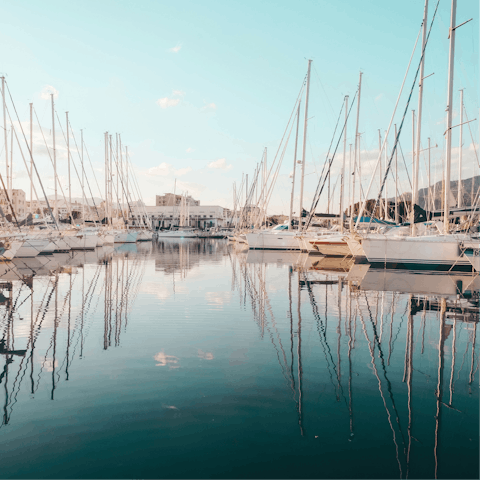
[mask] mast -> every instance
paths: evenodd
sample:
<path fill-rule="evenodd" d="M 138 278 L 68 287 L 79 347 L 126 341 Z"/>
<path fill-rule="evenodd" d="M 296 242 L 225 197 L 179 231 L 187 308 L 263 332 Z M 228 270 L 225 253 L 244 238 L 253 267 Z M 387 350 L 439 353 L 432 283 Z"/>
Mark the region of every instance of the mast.
<path fill-rule="evenodd" d="M 418 204 L 418 195 L 419 183 L 418 185 L 419 167 L 420 159 L 419 159 L 421 139 L 421 125 L 422 117 L 423 95 L 424 66 L 425 64 L 425 51 L 427 31 L 428 0 L 425 0 L 422 37 L 422 54 L 423 56 L 421 61 L 419 77 L 419 91 L 417 117 L 416 144 L 414 142 L 414 148 L 412 153 L 413 157 L 413 171 L 412 194 L 412 206 L 411 235 L 416 236 L 415 214 L 414 209 L 416 204 Z"/>
<path fill-rule="evenodd" d="M 108 132 L 105 132 L 104 136 L 105 144 L 105 215 L 106 221 L 108 224 L 108 147 L 107 138 Z"/>
<path fill-rule="evenodd" d="M 383 181 L 382 172 L 382 164 L 383 163 L 379 162 L 379 184 L 381 188 L 381 186 Z M 382 130 L 378 129 L 379 153 L 380 156 L 381 154 L 382 146 L 381 131 Z M 379 205 L 379 217 L 382 218 L 382 203 L 380 200 Z"/>
<path fill-rule="evenodd" d="M 51 96 L 52 114 L 52 132 L 53 150 L 54 172 L 54 189 L 55 199 L 54 212 L 55 222 L 58 218 L 58 206 L 57 183 L 57 177 L 56 158 L 55 135 L 55 131 L 54 108 L 54 95 L 52 92 Z"/>
<path fill-rule="evenodd" d="M 296 135 L 295 140 L 294 157 L 293 168 L 292 185 L 291 196 L 289 216 L 289 224 L 288 229 L 291 230 L 293 229 L 292 223 L 293 219 L 293 209 L 294 197 L 295 179 L 296 167 L 297 147 L 298 143 L 299 121 L 301 101 L 299 101 L 297 112 L 297 116 Z"/>
<path fill-rule="evenodd" d="M 398 149 L 395 149 L 395 222 L 398 226 L 399 222 L 399 218 L 398 201 Z M 395 139 L 397 139 L 397 126 L 395 123 Z"/>
<path fill-rule="evenodd" d="M 452 134 L 451 136 L 453 109 L 452 110 L 453 96 L 454 66 L 456 15 L 457 0 L 452 0 L 451 9 L 451 17 L 449 33 L 450 40 L 449 51 L 449 64 L 448 85 L 447 108 L 446 142 L 446 157 L 445 168 L 444 211 L 444 233 L 449 234 L 449 208 L 450 186 L 451 155 L 452 141 Z"/>
<path fill-rule="evenodd" d="M 457 207 L 463 207 L 462 182 L 462 154 L 463 132 L 463 88 L 460 91 L 460 121 L 459 128 L 460 126 L 459 137 L 459 159 L 458 182 L 458 186 Z"/>
<path fill-rule="evenodd" d="M 356 127 L 354 149 L 354 165 L 353 169 L 355 173 L 357 156 L 358 136 L 359 122 L 360 100 L 361 91 L 362 71 L 359 74 L 359 80 L 358 95 L 357 104 Z M 354 203 L 355 205 L 355 174 L 354 174 L 352 179 L 353 183 L 352 192 L 352 213 L 350 219 L 350 230 L 353 231 Z M 361 196 L 361 177 L 360 180 L 360 198 Z"/>
<path fill-rule="evenodd" d="M 307 136 L 308 116 L 309 96 L 310 78 L 311 64 L 312 60 L 308 60 L 307 84 L 306 87 L 306 103 L 305 107 L 304 128 L 303 146 L 302 163 L 302 168 L 300 189 L 299 212 L 299 230 L 303 229 L 302 228 L 302 221 L 303 203 L 304 181 L 305 164 L 306 156 L 306 146 Z"/>
<path fill-rule="evenodd" d="M 3 107 L 4 129 L 4 134 L 5 156 L 6 165 L 7 185 L 7 190 L 8 188 L 9 169 L 8 152 L 8 145 L 7 143 L 8 137 L 6 125 L 6 112 L 5 89 L 5 77 L 3 76 L 1 77 L 2 83 L 2 91 Z M 5 192 L 6 195 L 9 192 Z"/>
<path fill-rule="evenodd" d="M 83 129 L 81 129 L 81 155 L 82 175 L 82 185 L 81 183 L 82 191 L 82 221 L 85 226 L 85 203 L 86 197 L 85 199 L 84 184 L 84 155 L 83 134 Z"/>
<path fill-rule="evenodd" d="M 387 189 L 388 181 L 388 177 L 387 175 L 385 179 L 384 194 L 385 201 L 384 212 L 384 218 L 385 220 L 389 220 L 389 215 L 388 196 Z M 385 172 L 387 172 L 388 164 L 388 156 L 387 154 L 388 146 L 387 131 L 385 131 L 385 147 L 384 152 L 385 168 Z"/>
<path fill-rule="evenodd" d="M 7 186 L 8 190 L 9 197 L 13 200 L 12 196 L 12 192 L 13 174 L 12 176 L 13 170 L 13 147 L 14 141 L 13 143 L 14 127 L 12 122 L 11 127 L 11 139 L 10 160 L 10 177 L 7 181 L 8 187 Z"/>
<path fill-rule="evenodd" d="M 68 172 L 68 181 L 69 199 L 70 211 L 71 209 L 72 198 L 71 195 L 71 181 L 70 160 L 70 156 L 69 129 L 69 125 L 68 112 L 66 112 L 66 138 L 67 142 Z M 71 220 L 72 220 L 73 223 L 73 217 Z"/>
<path fill-rule="evenodd" d="M 348 101 L 349 97 L 347 94 L 345 97 L 345 116 L 344 135 L 343 158 L 341 176 L 340 204 L 340 227 L 342 234 L 344 231 L 344 194 L 345 186 L 344 188 L 345 178 L 346 154 L 347 132 L 348 107 Z"/>
<path fill-rule="evenodd" d="M 34 211 L 33 200 L 33 156 L 31 156 L 30 165 L 30 208 L 32 215 Z M 30 150 L 32 153 L 33 145 L 33 103 L 30 103 Z"/>
<path fill-rule="evenodd" d="M 412 190 L 411 213 L 410 211 L 411 219 L 411 235 L 415 237 L 415 226 L 414 219 L 415 221 L 414 212 L 415 205 L 418 201 L 418 189 L 413 181 L 412 184 Z M 415 148 L 416 144 L 415 137 L 415 110 L 412 110 L 412 161 L 413 173 L 415 176 Z"/>

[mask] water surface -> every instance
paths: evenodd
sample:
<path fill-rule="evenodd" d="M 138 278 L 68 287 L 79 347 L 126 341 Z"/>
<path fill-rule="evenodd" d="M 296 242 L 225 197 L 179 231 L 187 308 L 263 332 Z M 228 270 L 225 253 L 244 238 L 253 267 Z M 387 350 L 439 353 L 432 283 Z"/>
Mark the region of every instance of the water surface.
<path fill-rule="evenodd" d="M 478 342 L 477 337 L 479 278 L 376 270 L 344 260 L 275 252 L 239 251 L 222 240 L 162 240 L 151 243 L 100 249 L 94 252 L 52 256 L 1 266 L 0 401 L 3 405 L 0 444 L 3 478 L 479 478 Z"/>

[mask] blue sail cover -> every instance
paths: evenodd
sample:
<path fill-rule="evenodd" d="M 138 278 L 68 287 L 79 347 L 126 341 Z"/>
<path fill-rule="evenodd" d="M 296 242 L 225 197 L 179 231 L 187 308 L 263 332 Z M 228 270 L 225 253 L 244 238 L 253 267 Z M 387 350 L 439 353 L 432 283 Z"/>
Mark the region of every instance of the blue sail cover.
<path fill-rule="evenodd" d="M 360 220 L 360 224 L 363 223 L 371 223 L 385 225 L 396 225 L 395 222 L 392 222 L 364 216 L 362 216 Z M 359 217 L 354 217 L 354 222 L 356 223 L 358 218 Z"/>

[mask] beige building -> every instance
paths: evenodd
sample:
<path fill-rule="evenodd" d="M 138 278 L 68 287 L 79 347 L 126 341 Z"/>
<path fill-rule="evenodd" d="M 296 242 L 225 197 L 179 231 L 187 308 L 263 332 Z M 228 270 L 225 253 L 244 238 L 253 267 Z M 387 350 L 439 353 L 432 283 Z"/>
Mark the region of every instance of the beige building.
<path fill-rule="evenodd" d="M 23 218 L 26 214 L 26 207 L 25 192 L 20 189 L 12 189 L 12 192 L 10 200 L 13 206 L 16 215 L 18 219 Z M 0 189 L 0 205 L 5 215 L 11 214 L 11 210 L 5 194 L 5 190 Z"/>
<path fill-rule="evenodd" d="M 156 206 L 180 206 L 183 196 L 181 195 L 176 195 L 171 193 L 167 193 L 161 196 L 157 195 L 156 198 Z M 194 206 L 200 206 L 200 201 L 194 199 L 190 196 L 186 196 L 186 204 Z"/>
<path fill-rule="evenodd" d="M 219 206 L 212 206 L 190 205 L 188 208 L 188 217 L 185 222 L 187 226 L 204 229 L 207 228 L 228 226 L 230 221 L 231 213 L 229 209 Z M 145 209 L 148 216 L 152 218 L 152 224 L 153 228 L 167 228 L 171 226 L 178 226 L 181 212 L 180 206 L 146 206 Z"/>

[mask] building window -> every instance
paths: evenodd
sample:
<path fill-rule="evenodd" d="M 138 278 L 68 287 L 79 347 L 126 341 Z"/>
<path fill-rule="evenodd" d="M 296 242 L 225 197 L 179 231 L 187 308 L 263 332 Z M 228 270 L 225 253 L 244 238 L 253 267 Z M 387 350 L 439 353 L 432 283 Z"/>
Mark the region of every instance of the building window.
<path fill-rule="evenodd" d="M 210 218 L 213 218 L 213 215 L 210 215 Z"/>

